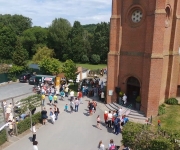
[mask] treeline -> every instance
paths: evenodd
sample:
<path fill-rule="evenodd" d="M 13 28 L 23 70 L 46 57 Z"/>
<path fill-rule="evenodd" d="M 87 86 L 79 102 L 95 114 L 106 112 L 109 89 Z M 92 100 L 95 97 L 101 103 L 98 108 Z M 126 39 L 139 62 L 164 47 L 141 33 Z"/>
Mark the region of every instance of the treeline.
<path fill-rule="evenodd" d="M 32 21 L 30 18 L 20 15 L 0 15 L 0 56 L 1 62 L 6 61 L 12 62 L 19 61 L 15 64 L 23 63 L 25 62 L 20 60 L 31 60 L 36 53 L 39 48 L 47 47 L 48 48 L 54 50 L 55 58 L 61 61 L 66 61 L 67 59 L 71 59 L 75 62 L 88 63 L 92 63 L 96 64 L 101 63 L 107 63 L 107 55 L 109 47 L 109 23 L 104 22 L 96 24 L 85 25 L 81 25 L 80 21 L 74 21 L 73 27 L 68 20 L 61 18 L 57 18 L 52 21 L 51 25 L 47 28 L 36 26 L 32 27 Z"/>

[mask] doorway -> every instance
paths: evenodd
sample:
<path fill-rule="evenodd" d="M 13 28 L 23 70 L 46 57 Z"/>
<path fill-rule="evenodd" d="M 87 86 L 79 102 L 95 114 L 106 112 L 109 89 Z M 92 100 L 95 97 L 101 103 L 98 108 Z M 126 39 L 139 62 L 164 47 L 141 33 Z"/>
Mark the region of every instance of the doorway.
<path fill-rule="evenodd" d="M 133 108 L 135 108 L 136 103 L 136 99 L 140 94 L 140 84 L 137 78 L 133 77 L 129 77 L 127 80 L 127 102 L 128 104 L 132 104 Z"/>

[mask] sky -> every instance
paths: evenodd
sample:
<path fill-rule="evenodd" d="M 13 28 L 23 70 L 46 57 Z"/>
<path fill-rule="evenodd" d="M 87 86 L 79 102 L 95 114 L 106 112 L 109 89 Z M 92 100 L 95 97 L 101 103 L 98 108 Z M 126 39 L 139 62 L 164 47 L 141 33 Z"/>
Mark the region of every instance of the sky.
<path fill-rule="evenodd" d="M 112 0 L 0 0 L 0 14 L 19 14 L 28 17 L 32 19 L 33 26 L 37 26 L 48 27 L 52 22 L 55 18 L 62 18 L 66 19 L 73 25 L 74 20 L 75 21 L 79 21 L 82 25 L 86 24 L 90 24 L 104 22 L 109 22 L 110 20 Z"/>

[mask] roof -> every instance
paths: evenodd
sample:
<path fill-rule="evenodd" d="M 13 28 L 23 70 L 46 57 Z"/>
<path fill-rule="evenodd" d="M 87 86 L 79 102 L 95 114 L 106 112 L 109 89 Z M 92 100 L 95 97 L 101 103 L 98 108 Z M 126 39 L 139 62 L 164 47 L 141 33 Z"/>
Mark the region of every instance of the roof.
<path fill-rule="evenodd" d="M 36 77 L 44 77 L 55 78 L 57 76 L 47 75 L 36 75 Z"/>
<path fill-rule="evenodd" d="M 88 71 L 90 69 L 84 68 L 82 68 L 82 71 L 83 73 Z"/>

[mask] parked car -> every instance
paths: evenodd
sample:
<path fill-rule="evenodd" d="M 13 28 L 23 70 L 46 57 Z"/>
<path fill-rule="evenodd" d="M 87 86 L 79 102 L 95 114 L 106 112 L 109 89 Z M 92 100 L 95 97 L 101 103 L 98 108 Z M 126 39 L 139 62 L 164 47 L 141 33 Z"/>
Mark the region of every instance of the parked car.
<path fill-rule="evenodd" d="M 19 82 L 28 82 L 31 76 L 32 78 L 33 75 L 29 73 L 24 73 L 22 74 L 21 74 L 19 78 Z"/>
<path fill-rule="evenodd" d="M 30 76 L 29 83 L 31 85 L 35 85 L 36 83 L 36 76 L 32 76 L 31 78 Z"/>

